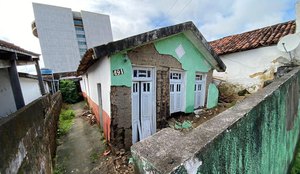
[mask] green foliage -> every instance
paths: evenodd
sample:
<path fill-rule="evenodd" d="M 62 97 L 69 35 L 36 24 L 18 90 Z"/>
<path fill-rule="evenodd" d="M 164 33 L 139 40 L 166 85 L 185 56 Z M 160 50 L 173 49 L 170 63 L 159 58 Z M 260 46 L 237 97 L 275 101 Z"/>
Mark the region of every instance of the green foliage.
<path fill-rule="evenodd" d="M 299 142 L 296 151 L 297 149 L 297 153 L 295 157 L 292 165 L 291 174 L 300 174 L 300 145 Z"/>
<path fill-rule="evenodd" d="M 75 103 L 79 101 L 80 99 L 80 97 L 78 93 L 77 87 L 75 82 L 71 80 L 61 80 L 60 83 L 60 89 L 64 102 L 69 103 Z"/>
<path fill-rule="evenodd" d="M 52 173 L 57 174 L 62 174 L 66 173 L 65 170 L 66 172 L 64 165 L 60 164 L 57 164 L 54 169 L 54 172 Z"/>
<path fill-rule="evenodd" d="M 60 119 L 63 120 L 70 120 L 75 117 L 75 114 L 73 110 L 63 110 L 60 115 Z"/>
<path fill-rule="evenodd" d="M 63 109 L 60 114 L 59 118 L 58 135 L 61 136 L 66 134 L 71 128 L 73 123 L 73 119 L 75 116 L 75 114 L 73 110 L 67 109 Z"/>

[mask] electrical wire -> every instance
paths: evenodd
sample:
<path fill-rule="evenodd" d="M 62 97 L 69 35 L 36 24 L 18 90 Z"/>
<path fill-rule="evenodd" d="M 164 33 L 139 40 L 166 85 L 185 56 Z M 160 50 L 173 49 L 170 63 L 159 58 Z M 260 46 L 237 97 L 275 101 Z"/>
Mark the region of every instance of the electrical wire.
<path fill-rule="evenodd" d="M 171 7 L 170 7 L 166 13 L 166 16 L 169 16 L 169 12 L 173 9 L 175 5 L 178 1 L 179 0 L 174 1 L 174 2 Z M 154 28 L 158 27 L 161 23 L 163 21 L 161 21 L 157 24 L 156 24 Z"/>

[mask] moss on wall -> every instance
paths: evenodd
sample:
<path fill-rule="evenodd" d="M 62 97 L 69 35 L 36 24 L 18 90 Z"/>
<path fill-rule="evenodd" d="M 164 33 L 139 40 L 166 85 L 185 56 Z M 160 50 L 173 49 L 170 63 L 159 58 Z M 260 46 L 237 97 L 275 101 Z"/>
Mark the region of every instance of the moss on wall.
<path fill-rule="evenodd" d="M 292 118 L 288 118 L 286 104 L 291 99 L 286 96 L 293 95 L 290 86 L 299 92 L 297 79 L 292 80 L 282 86 L 258 105 L 256 106 L 242 119 L 229 128 L 227 132 L 221 135 L 203 151 L 196 156 L 204 163 L 198 168 L 198 173 L 218 173 L 221 171 L 224 173 L 286 173 L 293 158 L 294 150 L 298 140 L 300 121 L 300 116 L 299 111 L 297 117 L 293 120 L 287 120 Z M 293 128 L 289 131 L 286 125 L 287 121 L 291 121 L 295 123 Z M 299 108 L 299 105 L 295 106 Z"/>

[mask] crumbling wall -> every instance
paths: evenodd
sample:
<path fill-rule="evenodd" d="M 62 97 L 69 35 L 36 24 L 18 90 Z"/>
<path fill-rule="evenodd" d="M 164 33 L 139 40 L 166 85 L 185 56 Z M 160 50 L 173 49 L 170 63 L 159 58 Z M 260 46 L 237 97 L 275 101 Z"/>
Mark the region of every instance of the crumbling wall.
<path fill-rule="evenodd" d="M 55 155 L 56 149 L 56 137 L 57 123 L 62 103 L 61 93 L 57 93 L 52 96 L 48 95 L 41 97 L 12 114 L 6 118 L 0 120 L 0 173 L 45 173 L 49 174 L 53 172 L 52 167 L 52 159 Z"/>
<path fill-rule="evenodd" d="M 152 66 L 156 68 L 156 112 L 157 128 L 161 129 L 161 128 L 165 127 L 167 117 L 170 115 L 169 110 L 170 93 L 169 90 L 169 73 L 170 69 L 182 69 L 181 63 L 175 58 L 170 55 L 166 55 L 158 53 L 153 44 L 143 46 L 129 52 L 128 51 L 128 56 L 132 64 L 136 66 Z"/>
<path fill-rule="evenodd" d="M 291 162 L 294 156 L 295 148 L 299 138 L 300 127 L 299 96 L 300 74 L 300 68 L 296 68 L 291 72 L 282 77 L 258 92 L 199 126 L 193 130 L 187 133 L 180 132 L 169 128 L 163 130 L 144 140 L 133 145 L 131 150 L 137 170 L 141 173 L 287 173 Z"/>
<path fill-rule="evenodd" d="M 167 117 L 169 116 L 169 72 L 171 68 L 178 69 L 182 69 L 180 62 L 171 56 L 167 55 L 162 55 L 157 52 L 153 44 L 150 44 L 145 46 L 137 48 L 133 50 L 128 52 L 128 57 L 130 60 L 132 66 L 150 66 L 155 67 L 156 71 L 156 112 L 157 128 L 161 129 L 161 128 L 165 127 Z M 132 125 L 131 118 L 132 120 L 131 111 L 131 87 L 125 86 L 112 86 L 111 89 L 111 144 L 118 149 L 122 148 L 129 149 L 132 144 Z"/>
<path fill-rule="evenodd" d="M 123 87 L 117 86 L 119 87 L 111 87 L 111 116 L 112 114 L 111 121 L 111 137 L 110 142 L 113 146 L 115 148 L 120 149 L 122 148 L 129 149 L 132 143 L 132 133 L 131 128 L 132 124 L 131 111 L 131 89 L 132 88 L 123 86 Z"/>

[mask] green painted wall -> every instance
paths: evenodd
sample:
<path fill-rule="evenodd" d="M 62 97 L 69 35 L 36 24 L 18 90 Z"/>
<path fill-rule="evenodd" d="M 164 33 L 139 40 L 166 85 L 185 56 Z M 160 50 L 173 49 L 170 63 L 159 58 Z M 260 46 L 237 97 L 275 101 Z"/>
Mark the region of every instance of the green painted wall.
<path fill-rule="evenodd" d="M 269 174 L 270 173 L 286 173 L 293 158 L 295 148 L 299 137 L 300 116 L 299 112 L 300 106 L 298 103 L 298 112 L 295 119 L 287 116 L 286 108 L 287 104 L 289 87 L 294 79 L 290 79 L 289 82 L 284 85 L 277 90 L 270 96 L 263 100 L 263 102 L 256 106 L 246 115 L 239 121 L 229 128 L 228 131 L 223 133 L 202 152 L 197 154 L 197 158 L 204 162 L 198 169 L 198 173 L 236 173 L 250 174 L 257 173 Z M 291 121 L 295 124 L 291 130 L 287 130 L 287 121 Z M 292 88 L 297 89 L 294 85 Z"/>
<path fill-rule="evenodd" d="M 210 108 L 208 109 L 216 107 L 218 103 L 219 91 L 216 85 L 212 83 L 208 85 L 210 86 L 208 88 L 207 103 L 207 108 Z"/>
<path fill-rule="evenodd" d="M 132 83 L 132 67 L 131 63 L 129 59 L 125 62 L 125 55 L 120 53 L 110 56 L 111 66 L 111 86 L 124 86 L 131 87 Z M 124 74 L 118 76 L 114 76 L 113 74 L 113 70 L 117 70 L 118 69 L 123 69 L 124 73 Z"/>
<path fill-rule="evenodd" d="M 185 70 L 186 78 L 186 107 L 185 112 L 189 113 L 194 111 L 194 92 L 195 76 L 195 72 L 207 72 L 212 68 L 209 64 L 204 58 L 204 57 L 194 46 L 185 36 L 184 34 L 180 34 L 175 36 L 174 36 L 164 40 L 159 41 L 154 43 L 155 47 L 160 54 L 164 54 L 171 55 L 175 58 L 182 64 L 182 68 Z M 178 57 L 175 51 L 175 49 L 181 44 L 185 51 L 185 55 L 181 58 Z"/>

